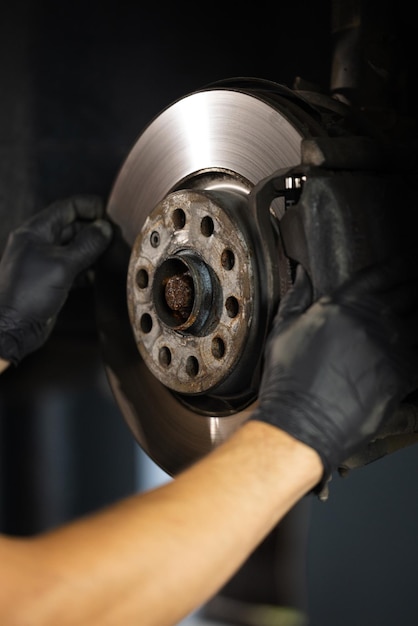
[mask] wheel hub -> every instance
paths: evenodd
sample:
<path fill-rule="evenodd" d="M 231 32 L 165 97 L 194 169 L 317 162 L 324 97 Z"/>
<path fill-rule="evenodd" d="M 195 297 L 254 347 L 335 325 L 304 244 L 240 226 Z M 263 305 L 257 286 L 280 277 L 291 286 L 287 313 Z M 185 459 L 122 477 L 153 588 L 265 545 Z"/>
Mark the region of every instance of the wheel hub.
<path fill-rule="evenodd" d="M 183 190 L 168 195 L 149 215 L 133 246 L 128 273 L 127 288 L 128 310 L 138 349 L 147 365 L 159 381 L 174 391 L 185 394 L 200 394 L 218 389 L 217 393 L 239 395 L 243 393 L 243 382 L 248 379 L 243 355 L 249 336 L 257 302 L 256 290 L 257 270 L 249 230 L 241 216 L 247 211 L 245 195 L 236 192 Z M 240 370 L 231 376 L 236 367 Z"/>

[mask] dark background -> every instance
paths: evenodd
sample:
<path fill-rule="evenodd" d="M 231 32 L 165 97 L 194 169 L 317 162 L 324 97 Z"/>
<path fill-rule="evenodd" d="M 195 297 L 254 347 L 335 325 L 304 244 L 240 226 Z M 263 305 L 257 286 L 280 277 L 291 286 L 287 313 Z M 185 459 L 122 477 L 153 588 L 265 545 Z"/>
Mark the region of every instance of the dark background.
<path fill-rule="evenodd" d="M 258 3 L 238 10 L 235 4 L 194 5 L 129 3 L 25 1 L 0 4 L 0 251 L 11 228 L 55 199 L 76 193 L 97 193 L 107 198 L 118 171 L 143 127 L 171 102 L 217 79 L 246 76 L 269 79 L 291 87 L 297 75 L 328 90 L 332 50 L 330 2 Z M 136 491 L 142 480 L 138 473 L 138 450 L 107 385 L 97 339 L 94 296 L 85 284 L 75 285 L 46 346 L 0 378 L 0 531 L 25 536 L 66 521 Z M 416 584 L 418 545 L 416 537 L 418 514 L 415 479 L 418 468 L 418 451 L 411 447 L 332 482 L 330 499 L 325 503 L 313 500 L 308 551 L 308 584 L 313 626 L 416 626 L 418 611 Z"/>

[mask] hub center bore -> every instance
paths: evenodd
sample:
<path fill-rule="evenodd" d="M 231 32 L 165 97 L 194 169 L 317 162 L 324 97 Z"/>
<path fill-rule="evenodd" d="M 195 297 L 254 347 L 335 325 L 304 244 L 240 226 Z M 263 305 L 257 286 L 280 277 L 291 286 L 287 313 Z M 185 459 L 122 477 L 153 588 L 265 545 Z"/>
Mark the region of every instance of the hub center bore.
<path fill-rule="evenodd" d="M 165 300 L 170 310 L 173 311 L 173 316 L 183 322 L 189 317 L 192 309 L 194 298 L 194 290 L 193 281 L 190 274 L 184 273 L 179 275 L 175 275 L 168 279 L 165 285 L 164 294 Z"/>
<path fill-rule="evenodd" d="M 216 284 L 216 278 L 204 261 L 191 250 L 178 250 L 174 255 L 167 257 L 155 271 L 153 290 L 154 303 L 158 316 L 165 325 L 172 329 L 196 335 L 202 334 L 209 319 L 216 317 L 219 308 L 215 299 L 219 296 L 219 288 Z"/>

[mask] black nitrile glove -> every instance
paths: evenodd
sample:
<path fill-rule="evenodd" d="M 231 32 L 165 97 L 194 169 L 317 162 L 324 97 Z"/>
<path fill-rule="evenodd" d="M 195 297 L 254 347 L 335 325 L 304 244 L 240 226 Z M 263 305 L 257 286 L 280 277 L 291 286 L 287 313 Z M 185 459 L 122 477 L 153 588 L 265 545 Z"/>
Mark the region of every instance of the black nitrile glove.
<path fill-rule="evenodd" d="M 90 267 L 104 251 L 110 242 L 112 234 L 111 224 L 103 219 L 103 206 L 100 198 L 89 196 L 79 196 L 57 202 L 35 215 L 10 234 L 0 264 L 0 357 L 16 365 L 28 354 L 39 348 L 47 339 L 54 325 L 57 315 L 65 302 L 74 280 L 80 273 Z"/>
<path fill-rule="evenodd" d="M 295 284 L 282 300 L 267 342 L 262 380 L 259 396 L 259 405 L 251 419 L 261 420 L 280 428 L 317 451 L 322 460 L 324 468 L 323 479 L 315 491 L 321 493 L 332 473 L 355 449 L 371 439 L 379 428 L 398 406 L 405 396 L 418 387 L 418 263 L 412 263 L 403 258 L 397 258 L 385 263 L 364 269 L 330 295 L 323 297 L 311 305 L 311 285 L 307 274 L 298 266 Z"/>

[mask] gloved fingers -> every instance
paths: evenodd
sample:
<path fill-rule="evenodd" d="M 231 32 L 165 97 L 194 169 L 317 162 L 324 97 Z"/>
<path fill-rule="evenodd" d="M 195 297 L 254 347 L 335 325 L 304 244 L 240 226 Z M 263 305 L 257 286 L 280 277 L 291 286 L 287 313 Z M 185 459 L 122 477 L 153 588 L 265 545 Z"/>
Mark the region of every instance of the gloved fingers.
<path fill-rule="evenodd" d="M 105 250 L 111 241 L 112 235 L 112 228 L 110 222 L 99 219 L 89 224 L 84 226 L 66 246 L 62 249 L 62 253 L 71 264 L 71 268 L 74 276 L 91 266 Z"/>
<path fill-rule="evenodd" d="M 61 244 L 66 244 L 72 239 L 83 229 L 87 222 L 96 220 L 104 217 L 104 206 L 100 197 L 92 196 L 75 196 L 71 198 L 76 214 L 76 219 L 63 228 L 61 232 L 60 241 Z"/>
<path fill-rule="evenodd" d="M 93 221 L 102 218 L 104 215 L 104 207 L 102 199 L 100 196 L 92 195 L 78 195 L 70 198 L 70 200 L 76 213 L 77 218 L 83 220 L 89 220 Z"/>
<path fill-rule="evenodd" d="M 102 199 L 98 196 L 86 195 L 80 195 L 57 201 L 35 215 L 24 224 L 23 228 L 30 231 L 36 236 L 48 243 L 66 243 L 73 237 L 78 229 L 78 220 L 86 220 L 90 221 L 98 219 L 102 217 L 104 211 Z"/>
<path fill-rule="evenodd" d="M 374 265 L 362 269 L 335 291 L 332 299 L 342 304 L 356 308 L 367 307 L 368 301 L 372 301 L 376 298 L 380 299 L 383 307 L 388 310 L 403 310 L 407 303 L 409 307 L 416 305 L 416 297 L 418 281 L 418 261 L 408 254 L 394 256 Z"/>
<path fill-rule="evenodd" d="M 378 316 L 377 321 L 389 323 L 393 321 L 399 326 L 400 323 L 407 323 L 407 319 L 413 319 L 418 326 L 418 280 L 413 281 L 400 278 L 400 282 L 394 286 L 388 285 L 387 290 L 376 293 L 366 293 L 360 298 L 356 302 L 344 299 L 339 301 L 349 306 L 350 310 L 355 310 L 362 315 L 363 318 Z"/>
<path fill-rule="evenodd" d="M 366 326 L 370 335 L 376 337 L 381 345 L 391 346 L 390 350 L 397 349 L 416 351 L 418 344 L 418 285 L 404 282 L 391 289 L 388 288 L 387 292 L 357 294 L 356 300 L 349 295 L 339 299 L 339 303 L 350 316 L 362 321 L 361 323 Z"/>
<path fill-rule="evenodd" d="M 303 266 L 299 264 L 296 269 L 295 281 L 291 287 L 284 296 L 281 301 L 278 310 L 277 321 L 281 321 L 289 319 L 301 314 L 312 304 L 312 299 L 313 295 L 311 282 L 309 277 Z"/>

